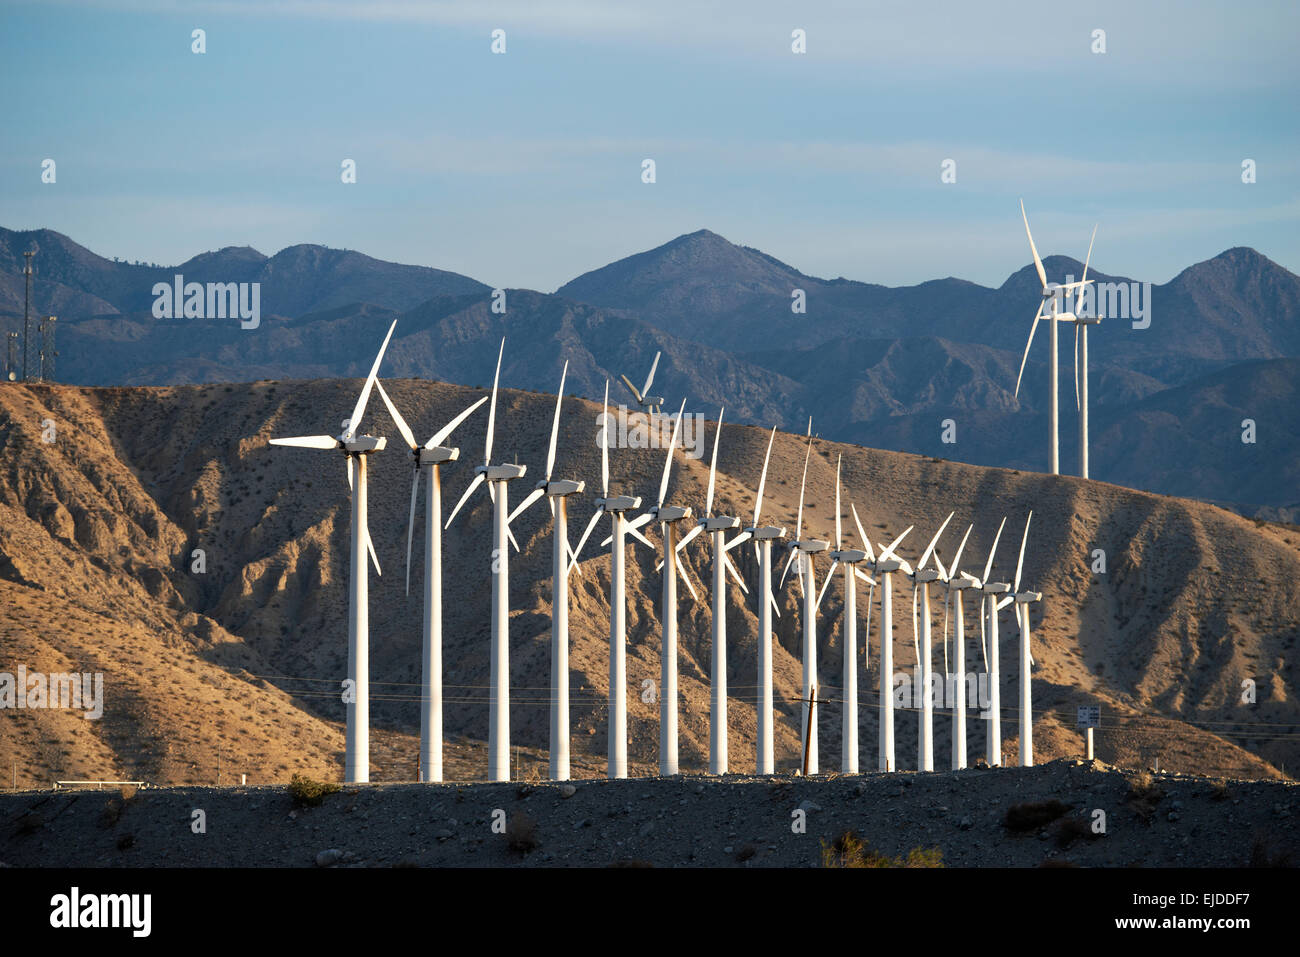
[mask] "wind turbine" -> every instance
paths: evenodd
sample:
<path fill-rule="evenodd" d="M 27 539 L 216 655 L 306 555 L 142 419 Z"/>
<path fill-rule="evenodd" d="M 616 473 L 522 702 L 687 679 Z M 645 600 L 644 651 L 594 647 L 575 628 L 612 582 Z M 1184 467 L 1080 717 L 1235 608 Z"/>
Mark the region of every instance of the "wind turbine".
<path fill-rule="evenodd" d="M 1001 765 L 999 634 L 998 626 L 999 596 L 1009 591 L 1011 586 L 1004 582 L 993 582 L 990 578 L 998 543 L 1006 521 L 1004 516 L 989 552 L 980 587 L 982 593 L 981 622 L 982 634 L 987 623 L 988 642 L 986 666 L 989 688 L 987 762 L 991 767 Z"/>
<path fill-rule="evenodd" d="M 933 724 L 932 639 L 929 591 L 930 585 L 941 578 L 941 570 L 925 568 L 933 554 L 937 543 L 954 514 L 950 512 L 926 548 L 917 566 L 908 576 L 913 581 L 913 634 L 918 666 L 917 682 L 923 695 L 918 724 L 918 771 L 933 771 Z M 919 641 L 917 631 L 917 603 L 918 593 L 922 607 Z"/>
<path fill-rule="evenodd" d="M 1016 614 L 1020 627 L 1020 763 L 1023 768 L 1033 766 L 1031 692 L 1031 681 L 1030 670 L 1032 662 L 1030 647 L 1030 603 L 1041 601 L 1041 592 L 1020 591 L 1024 555 L 1032 512 L 1031 510 L 1026 521 L 1012 592 L 1016 606 Z"/>
<path fill-rule="evenodd" d="M 343 450 L 346 456 L 348 481 L 351 492 L 351 533 L 348 635 L 348 693 L 344 696 L 346 716 L 344 777 L 346 783 L 364 783 L 369 781 L 368 748 L 369 689 L 368 586 L 366 555 L 368 551 L 379 573 L 379 565 L 367 528 L 367 456 L 385 448 L 386 438 L 358 434 L 379 367 L 396 325 L 395 320 L 390 327 L 351 414 L 338 437 L 325 435 L 276 438 L 268 440 L 273 445 L 326 450 Z"/>
<path fill-rule="evenodd" d="M 1048 319 L 1050 328 L 1050 349 L 1049 372 L 1051 398 L 1049 409 L 1049 466 L 1052 474 L 1059 474 L 1059 405 L 1058 322 L 1072 322 L 1076 320 L 1073 313 L 1059 311 L 1061 296 L 1073 290 L 1082 288 L 1088 280 L 1063 284 L 1049 284 L 1040 258 L 1030 232 L 1022 199 L 1021 204 L 1022 215 L 1035 266 L 1042 288 L 1042 297 L 1034 318 L 1016 385 L 1015 394 L 1017 398 L 1021 379 L 1039 319 Z M 1051 311 L 1045 315 L 1043 309 L 1050 299 Z"/>
<path fill-rule="evenodd" d="M 894 555 L 895 550 L 915 526 L 909 526 L 887 547 L 882 548 L 880 554 L 872 563 L 873 571 L 881 583 L 881 665 L 879 679 L 879 704 L 880 712 L 879 735 L 879 771 L 896 771 L 895 750 L 893 692 L 893 647 L 892 580 L 894 573 L 901 571 L 906 575 L 911 573 L 910 564 Z"/>
<path fill-rule="evenodd" d="M 661 410 L 664 401 L 662 397 L 652 396 L 649 393 L 655 374 L 661 353 L 657 352 L 651 368 L 643 386 L 639 391 L 625 375 L 620 375 L 620 378 L 631 392 L 639 405 L 649 413 L 653 414 Z"/>
<path fill-rule="evenodd" d="M 498 386 L 505 339 L 503 337 L 494 378 L 485 442 L 484 464 L 475 467 L 475 474 L 446 523 L 448 528 L 478 486 L 485 483 L 494 506 L 493 545 L 491 552 L 491 623 L 489 721 L 489 781 L 509 781 L 509 614 L 508 541 L 514 542 L 509 530 L 507 496 L 508 482 L 523 477 L 527 471 L 525 466 L 507 463 L 491 465 Z"/>
<path fill-rule="evenodd" d="M 773 426 L 756 496 L 753 523 L 727 545 L 727 550 L 749 539 L 755 539 L 755 551 L 759 566 L 759 614 L 757 666 L 759 691 L 757 705 L 756 774 L 774 774 L 773 679 L 772 663 L 773 647 L 772 614 L 777 611 L 771 580 L 771 553 L 773 540 L 785 537 L 785 527 L 759 525 L 766 476 L 776 430 Z"/>
<path fill-rule="evenodd" d="M 944 569 L 936 552 L 935 560 L 942 572 L 940 579 L 945 590 L 945 655 L 947 646 L 947 604 L 953 600 L 954 654 L 951 679 L 953 683 L 952 705 L 953 727 L 952 750 L 952 768 L 956 770 L 967 767 L 966 740 L 966 681 L 964 615 L 963 590 L 981 587 L 981 583 L 972 576 L 960 570 L 960 558 L 973 528 L 970 524 L 948 568 Z"/>
<path fill-rule="evenodd" d="M 624 513 L 640 507 L 641 497 L 627 495 L 609 496 L 609 447 L 610 435 L 608 405 L 609 384 L 607 379 L 599 440 L 602 452 L 602 497 L 596 500 L 596 509 L 574 551 L 574 561 L 602 515 L 608 514 L 612 520 L 612 535 L 602 543 L 611 545 L 610 643 L 609 715 L 608 724 L 608 778 L 627 778 L 627 718 L 624 575 L 626 535 L 630 533 L 649 547 L 654 548 L 636 529 L 652 520 L 648 513 L 628 523 Z"/>
<path fill-rule="evenodd" d="M 829 543 L 823 540 L 810 539 L 804 540 L 802 536 L 802 517 L 808 465 L 813 441 L 810 418 L 808 430 L 808 439 L 798 508 L 795 538 L 789 544 L 789 553 L 781 581 L 782 586 L 793 560 L 798 556 L 798 571 L 803 601 L 802 708 L 801 739 L 807 742 L 805 762 L 809 775 L 818 773 L 818 738 L 815 717 L 811 711 L 812 696 L 817 674 L 816 653 L 816 613 L 817 591 L 813 555 L 828 549 Z"/>
<path fill-rule="evenodd" d="M 1088 326 L 1100 323 L 1104 317 L 1100 315 L 1099 298 L 1093 311 L 1097 315 L 1089 317 L 1084 315 L 1082 284 L 1076 297 L 1075 318 L 1075 350 L 1074 363 L 1076 406 L 1079 412 L 1080 476 L 1089 479 L 1088 392 L 1088 354 L 1087 350 Z M 1087 272 L 1097 227 L 1095 225 L 1083 272 L 1083 283 L 1087 281 Z"/>
<path fill-rule="evenodd" d="M 660 719 L 660 775 L 674 775 L 679 773 L 678 751 L 677 630 L 677 579 L 679 575 L 695 600 L 699 598 L 685 570 L 677 562 L 676 524 L 691 517 L 690 507 L 665 504 L 672 462 L 685 405 L 685 399 L 676 418 L 661 480 L 657 502 L 648 512 L 661 527 L 663 539 L 663 571 L 661 614 L 663 633 L 661 652 Z"/>
<path fill-rule="evenodd" d="M 553 574 L 549 749 L 549 776 L 551 780 L 568 780 L 570 776 L 569 684 L 568 574 L 577 562 L 571 563 L 567 529 L 567 496 L 583 492 L 586 484 L 580 480 L 552 480 L 556 454 L 560 415 L 568 364 L 567 360 L 562 370 L 547 458 L 545 476 L 514 510 L 507 520 L 507 525 L 545 494 L 553 519 Z"/>
<path fill-rule="evenodd" d="M 709 770 L 711 774 L 725 774 L 728 770 L 726 619 L 726 575 L 730 573 L 746 594 L 748 589 L 728 555 L 725 541 L 726 531 L 740 527 L 740 518 L 713 514 L 713 507 L 716 482 L 716 465 L 724 410 L 720 409 L 716 427 L 704 513 L 699 519 L 696 529 L 709 532 L 713 554 L 710 698 L 710 745 Z"/>
<path fill-rule="evenodd" d="M 819 605 L 838 565 L 844 564 L 844 587 L 842 661 L 842 694 L 844 702 L 842 713 L 842 753 L 841 770 L 846 773 L 859 773 L 858 739 L 858 722 L 856 602 L 856 577 L 874 586 L 875 580 L 855 566 L 872 557 L 871 545 L 859 525 L 859 533 L 868 550 L 842 548 L 841 498 L 841 477 L 842 455 L 837 459 L 835 518 L 835 549 L 829 553 L 832 563 L 817 600 Z M 857 523 L 856 509 L 853 516 Z"/>
<path fill-rule="evenodd" d="M 428 505 L 426 509 L 424 562 L 425 568 L 422 656 L 421 737 L 419 780 L 423 782 L 440 782 L 443 774 L 442 699 L 442 625 L 441 466 L 458 459 L 460 449 L 441 445 L 455 429 L 488 399 L 484 396 L 460 413 L 421 446 L 380 382 L 376 380 L 375 385 L 395 424 L 412 453 L 413 462 L 406 556 L 406 591 L 409 596 L 411 554 L 416 505 L 422 470 L 426 478 Z"/>

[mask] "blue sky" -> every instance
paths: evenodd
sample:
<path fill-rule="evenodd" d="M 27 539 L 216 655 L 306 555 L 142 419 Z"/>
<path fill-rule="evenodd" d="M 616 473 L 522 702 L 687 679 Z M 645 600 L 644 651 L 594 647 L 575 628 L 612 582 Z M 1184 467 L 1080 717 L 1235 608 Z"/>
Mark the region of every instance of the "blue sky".
<path fill-rule="evenodd" d="M 1250 246 L 1300 272 L 1300 68 L 1291 46 L 1300 26 L 1296 3 L 945 3 L 607 2 L 345 3 L 317 0 L 6 3 L 1 9 L 0 57 L 10 109 L 0 159 L 0 226 L 58 229 L 102 255 L 172 264 L 225 245 L 251 245 L 268 254 L 302 241 L 463 272 L 494 285 L 553 289 L 580 273 L 702 227 L 769 253 L 811 274 L 901 285 L 952 275 L 994 286 L 1029 260 L 1016 199 L 1024 196 L 1040 251 L 1083 256 L 1093 222 L 1100 223 L 1093 262 L 1104 272 L 1159 282 L 1233 245 Z M 57 162 L 57 184 L 40 183 L 41 160 Z M 357 161 L 357 184 L 339 182 L 344 158 Z M 506 54 L 490 52 L 492 29 L 506 30 Z M 807 54 L 789 49 L 794 28 L 807 31 Z M 940 164 L 955 159 L 957 183 L 940 183 Z M 1241 183 L 1241 162 L 1256 160 L 1258 182 Z M 190 52 L 194 28 L 206 30 L 207 53 Z M 641 161 L 657 163 L 657 183 L 641 183 Z M 1106 54 L 1091 53 L 1094 29 L 1106 30 Z"/>

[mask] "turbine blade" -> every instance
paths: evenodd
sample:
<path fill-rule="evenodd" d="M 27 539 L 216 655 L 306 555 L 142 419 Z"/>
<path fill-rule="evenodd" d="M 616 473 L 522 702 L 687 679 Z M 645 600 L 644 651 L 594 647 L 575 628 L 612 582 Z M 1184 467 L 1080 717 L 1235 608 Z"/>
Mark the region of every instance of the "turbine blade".
<path fill-rule="evenodd" d="M 629 532 L 640 528 L 653 520 L 654 515 L 650 513 L 646 513 L 630 521 L 626 527 Z"/>
<path fill-rule="evenodd" d="M 720 408 L 719 417 L 716 424 L 715 433 L 715 440 L 712 453 L 709 482 L 707 489 L 705 517 L 713 517 L 712 510 L 716 477 L 716 463 L 723 418 L 724 408 Z"/>
<path fill-rule="evenodd" d="M 986 584 L 990 576 L 998 543 L 1001 534 L 1007 518 L 1004 516 L 994 540 L 989 553 L 981 582 Z"/>
<path fill-rule="evenodd" d="M 722 558 L 726 569 L 732 576 L 741 589 L 743 593 L 748 594 L 748 589 L 741 575 L 731 559 L 724 550 L 722 553 Z"/>
<path fill-rule="evenodd" d="M 684 413 L 685 399 L 683 399 L 678 415 L 675 420 L 669 448 L 667 453 L 659 491 L 657 504 L 661 507 L 664 503 L 668 486 L 673 456 L 681 423 L 681 418 Z"/>
<path fill-rule="evenodd" d="M 675 550 L 680 551 L 694 538 L 703 531 L 703 525 L 697 525 L 688 531 L 678 542 Z"/>
<path fill-rule="evenodd" d="M 948 635 L 949 613 L 949 605 L 952 593 L 949 589 L 945 594 L 944 609 L 943 644 L 944 653 L 945 675 L 950 674 L 948 651 Z"/>
<path fill-rule="evenodd" d="M 1025 227 L 1035 265 L 1042 286 L 1045 291 L 1047 285 L 1045 271 L 1032 237 L 1024 208 L 1023 199 L 1020 204 Z"/>
<path fill-rule="evenodd" d="M 604 403 L 602 417 L 601 445 L 602 453 L 602 497 L 608 498 L 609 478 L 609 457 L 608 448 L 610 439 L 609 432 L 608 400 L 609 388 L 608 378 L 605 385 Z"/>
<path fill-rule="evenodd" d="M 861 523 L 854 504 L 851 502 L 851 512 L 859 535 L 869 559 L 874 563 L 875 557 L 874 549 L 870 540 L 866 534 Z"/>
<path fill-rule="evenodd" d="M 774 614 L 778 619 L 780 616 L 779 606 L 773 594 L 769 591 L 768 596 L 768 600 L 772 607 Z"/>
<path fill-rule="evenodd" d="M 413 530 L 420 475 L 419 467 L 413 469 L 413 477 L 410 501 L 406 555 L 406 594 L 409 595 L 411 558 L 413 534 Z M 431 570 L 426 569 L 426 574 L 432 574 Z"/>
<path fill-rule="evenodd" d="M 354 475 L 355 463 L 354 458 L 350 453 L 347 457 L 347 478 L 348 486 L 350 491 L 354 491 Z"/>
<path fill-rule="evenodd" d="M 982 596 L 980 608 L 980 630 L 981 650 L 985 673 L 988 673 L 989 669 L 985 634 L 986 636 L 986 622 L 988 601 L 986 596 Z"/>
<path fill-rule="evenodd" d="M 1013 587 L 1013 593 L 1019 592 L 1023 567 L 1023 562 L 1030 523 L 1032 519 L 1032 509 L 1028 515 L 1022 539 L 1016 570 Z"/>
<path fill-rule="evenodd" d="M 354 437 L 361 426 L 363 416 L 383 357 L 398 320 L 394 320 L 373 363 L 362 390 L 355 405 L 345 434 L 349 440 Z"/>
<path fill-rule="evenodd" d="M 892 556 L 894 551 L 914 528 L 914 525 L 909 525 L 902 534 L 901 534 L 887 547 L 882 550 L 877 561 L 882 562 L 886 561 Z"/>
<path fill-rule="evenodd" d="M 1022 360 L 1013 397 L 1018 397 L 1018 392 L 1023 376 L 1023 374 L 1036 330 L 1037 324 L 1042 316 L 1042 302 L 1040 302 L 1033 321 Z"/>
<path fill-rule="evenodd" d="M 807 473 L 812 444 L 811 429 L 811 419 L 810 417 L 808 429 L 809 433 L 802 478 L 797 515 L 796 531 L 795 540 L 797 541 L 801 540 L 802 530 L 802 512 L 805 494 Z"/>
<path fill-rule="evenodd" d="M 674 565 L 680 581 L 684 584 L 694 599 L 698 604 L 700 600 L 688 573 L 684 565 L 680 564 Z"/>
<path fill-rule="evenodd" d="M 748 540 L 751 536 L 750 531 L 743 531 L 729 542 L 724 545 L 724 550 L 728 551 Z"/>
<path fill-rule="evenodd" d="M 589 521 L 577 545 L 573 551 L 573 562 L 576 564 L 582 549 L 594 528 L 604 512 L 603 508 L 598 508 Z"/>
<path fill-rule="evenodd" d="M 871 578 L 867 607 L 866 625 L 864 635 L 864 657 L 868 670 L 870 666 L 869 643 L 870 629 L 872 606 L 874 595 L 875 581 Z"/>
<path fill-rule="evenodd" d="M 301 436 L 269 439 L 269 444 L 281 446 L 328 450 L 332 450 L 341 447 L 339 439 L 331 436 L 320 435 L 316 436 Z"/>
<path fill-rule="evenodd" d="M 1080 391 L 1079 368 L 1079 341 L 1081 324 L 1076 321 L 1075 325 L 1074 348 L 1074 360 L 1073 364 L 1074 372 L 1074 380 L 1076 403 L 1076 410 L 1080 410 Z"/>
<path fill-rule="evenodd" d="M 785 580 L 795 556 L 799 550 L 791 546 L 789 549 L 788 557 L 778 584 L 778 588 L 783 587 Z"/>
<path fill-rule="evenodd" d="M 520 502 L 507 518 L 507 526 L 511 523 L 531 505 L 539 498 L 543 495 L 545 491 L 544 487 L 536 487 L 524 498 Z"/>
<path fill-rule="evenodd" d="M 954 512 L 951 511 L 927 546 L 920 561 L 915 568 L 919 571 L 923 569 L 933 552 L 939 538 L 942 534 L 953 516 Z"/>
<path fill-rule="evenodd" d="M 377 575 L 382 577 L 382 573 L 375 549 L 370 535 L 367 528 L 366 535 L 366 544 L 370 559 L 374 565 Z"/>
<path fill-rule="evenodd" d="M 418 445 L 410 428 L 398 411 L 380 382 L 377 378 L 374 385 L 378 390 L 381 398 L 404 440 L 412 450 L 418 450 Z"/>
<path fill-rule="evenodd" d="M 426 443 L 425 448 L 430 449 L 440 446 L 450 435 L 453 430 L 458 426 L 472 413 L 488 400 L 488 396 L 482 396 L 448 423 Z"/>
<path fill-rule="evenodd" d="M 657 351 L 650 371 L 641 392 L 642 397 L 648 395 L 653 381 L 661 353 Z"/>
<path fill-rule="evenodd" d="M 815 601 L 815 609 L 819 609 L 822 600 L 833 578 L 834 573 L 839 563 L 838 560 L 834 560 L 829 568 L 825 579 Z"/>
<path fill-rule="evenodd" d="M 453 520 L 477 487 L 482 484 L 485 478 L 485 473 L 479 472 L 474 477 L 465 490 L 461 498 L 453 510 L 446 522 L 444 528 L 449 528 Z"/>
<path fill-rule="evenodd" d="M 631 536 L 633 540 L 638 541 L 653 551 L 655 548 L 654 544 L 643 535 L 638 529 L 634 528 L 629 524 L 625 529 L 626 533 Z"/>
<path fill-rule="evenodd" d="M 949 566 L 950 573 L 950 577 L 958 574 L 960 557 L 973 528 L 973 522 L 968 527 Z"/>
<path fill-rule="evenodd" d="M 520 547 L 511 530 L 507 521 L 505 531 L 509 542 L 516 552 L 521 551 Z"/>
<path fill-rule="evenodd" d="M 564 364 L 560 385 L 557 394 L 557 398 L 545 472 L 545 481 L 550 481 L 554 465 L 556 454 L 559 424 L 564 385 L 567 374 L 568 360 Z"/>
<path fill-rule="evenodd" d="M 777 428 L 774 426 L 771 434 L 757 491 L 753 526 L 758 527 L 758 523 L 760 514 L 767 471 L 775 435 Z"/>
<path fill-rule="evenodd" d="M 872 586 L 875 586 L 875 579 L 871 576 L 859 569 L 855 567 L 854 572 L 855 576 L 862 581 Z"/>
<path fill-rule="evenodd" d="M 500 372 L 503 356 L 505 338 L 503 336 L 499 350 L 498 361 L 494 377 L 489 416 L 485 440 L 485 451 L 484 464 L 489 466 L 494 436 L 495 416 Z"/>
<path fill-rule="evenodd" d="M 841 530 L 841 485 L 840 481 L 842 461 L 842 453 L 837 456 L 837 467 L 835 489 L 835 546 L 838 552 L 841 548 L 842 535 Z"/>
<path fill-rule="evenodd" d="M 639 405 L 644 403 L 642 394 L 625 375 L 620 375 L 619 377 L 632 393 Z"/>

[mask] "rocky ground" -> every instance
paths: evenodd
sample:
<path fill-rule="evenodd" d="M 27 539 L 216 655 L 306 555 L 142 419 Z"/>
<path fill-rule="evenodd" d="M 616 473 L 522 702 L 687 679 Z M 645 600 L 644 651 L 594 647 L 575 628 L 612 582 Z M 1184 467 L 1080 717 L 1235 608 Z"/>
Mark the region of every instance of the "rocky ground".
<path fill-rule="evenodd" d="M 347 786 L 322 796 L 315 807 L 296 800 L 286 787 L 183 787 L 114 791 L 15 791 L 0 795 L 0 863 L 16 867 L 331 867 L 579 867 L 615 865 L 669 867 L 806 867 L 823 865 L 823 849 L 852 829 L 871 850 L 896 859 L 916 849 L 937 849 L 945 866 L 1229 867 L 1300 864 L 1300 785 L 1282 781 L 1232 781 L 1179 774 L 1124 771 L 1099 763 L 1062 759 L 1032 768 L 971 769 L 959 772 L 757 777 L 746 776 L 649 778 L 542 783 Z"/>

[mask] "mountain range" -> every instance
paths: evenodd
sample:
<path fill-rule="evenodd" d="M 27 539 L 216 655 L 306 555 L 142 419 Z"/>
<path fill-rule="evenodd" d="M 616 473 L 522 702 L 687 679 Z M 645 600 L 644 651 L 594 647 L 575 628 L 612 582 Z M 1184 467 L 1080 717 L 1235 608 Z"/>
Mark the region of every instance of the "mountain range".
<path fill-rule="evenodd" d="M 568 391 L 597 400 L 610 379 L 614 401 L 632 402 L 619 373 L 640 385 L 657 351 L 662 353 L 653 391 L 711 416 L 725 406 L 727 420 L 802 431 L 811 416 L 815 432 L 832 439 L 978 464 L 1041 471 L 1047 466 L 1047 332 L 1040 327 L 1018 396 L 1012 394 L 1039 289 L 1032 264 L 1018 270 L 996 289 L 949 277 L 902 288 L 810 276 L 764 253 L 701 230 L 578 276 L 551 294 L 521 289 L 494 290 L 472 278 L 436 269 L 383 262 L 354 252 L 299 245 L 268 257 L 248 247 L 227 247 L 170 267 L 109 261 L 54 231 L 0 231 L 0 328 L 20 329 L 23 306 L 22 251 L 35 248 L 32 313 L 59 315 L 57 380 L 84 385 L 158 385 L 357 376 L 389 323 L 400 318 L 384 374 L 478 385 L 489 382 L 501 335 L 508 337 L 502 383 L 530 390 L 553 391 L 568 359 Z M 1089 277 L 1133 291 L 1129 318 L 1107 318 L 1090 333 L 1091 476 L 1136 488 L 1226 503 L 1247 514 L 1293 521 L 1300 517 L 1300 436 L 1295 408 L 1300 355 L 1300 278 L 1252 249 L 1238 246 L 1182 271 L 1166 284 L 1151 284 L 1090 268 Z M 180 273 L 187 282 L 259 282 L 263 317 L 257 329 L 244 330 L 233 320 L 153 318 L 152 287 Z M 1078 446 L 1070 329 L 1064 328 L 1061 349 L 1061 468 L 1076 471 Z M 1081 276 L 1082 262 L 1054 254 L 1043 261 L 1051 281 Z M 794 290 L 802 290 L 806 313 L 792 312 Z"/>

